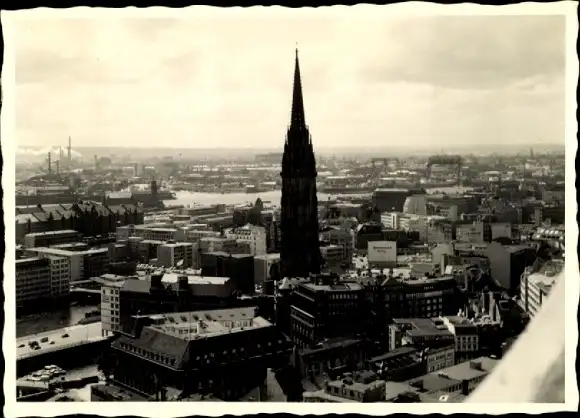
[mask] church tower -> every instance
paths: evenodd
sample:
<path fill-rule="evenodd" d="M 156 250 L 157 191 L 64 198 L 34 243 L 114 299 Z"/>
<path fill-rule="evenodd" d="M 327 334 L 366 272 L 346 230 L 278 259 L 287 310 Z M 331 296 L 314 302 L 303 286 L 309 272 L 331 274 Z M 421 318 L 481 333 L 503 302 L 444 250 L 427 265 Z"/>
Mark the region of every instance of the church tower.
<path fill-rule="evenodd" d="M 281 174 L 282 182 L 281 213 L 281 269 L 282 277 L 306 277 L 311 273 L 320 273 L 321 261 L 319 242 L 318 207 L 316 188 L 316 179 L 317 175 L 313 148 L 309 130 L 306 124 L 298 55 L 298 50 L 296 50 L 292 108 L 290 125 L 288 129 L 284 149 Z"/>

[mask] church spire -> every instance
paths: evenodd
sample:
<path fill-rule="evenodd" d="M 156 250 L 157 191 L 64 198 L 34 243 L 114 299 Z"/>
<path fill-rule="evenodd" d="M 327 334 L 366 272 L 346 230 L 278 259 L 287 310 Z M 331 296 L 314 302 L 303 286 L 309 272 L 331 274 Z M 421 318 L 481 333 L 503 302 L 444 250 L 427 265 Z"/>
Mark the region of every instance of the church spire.
<path fill-rule="evenodd" d="M 306 126 L 305 117 L 302 89 L 298 54 L 298 50 L 296 47 L 295 70 L 294 74 L 293 93 L 293 98 L 291 120 L 291 128 L 302 128 Z"/>

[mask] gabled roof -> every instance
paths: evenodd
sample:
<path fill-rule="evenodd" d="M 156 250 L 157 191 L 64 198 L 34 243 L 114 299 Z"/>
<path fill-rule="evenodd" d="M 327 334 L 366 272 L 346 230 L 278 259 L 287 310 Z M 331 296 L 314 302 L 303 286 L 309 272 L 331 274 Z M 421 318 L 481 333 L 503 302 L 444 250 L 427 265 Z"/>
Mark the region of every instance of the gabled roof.
<path fill-rule="evenodd" d="M 116 348 L 121 348 L 121 344 L 128 344 L 139 349 L 157 354 L 171 357 L 176 362 L 169 367 L 177 369 L 181 369 L 188 360 L 188 348 L 189 342 L 183 339 L 159 331 L 145 326 L 139 337 L 135 339 L 127 336 L 122 336 L 111 345 Z M 161 361 L 157 361 L 165 366 L 169 366 Z M 140 355 L 138 351 L 135 355 Z M 151 361 L 156 361 L 154 357 Z"/>

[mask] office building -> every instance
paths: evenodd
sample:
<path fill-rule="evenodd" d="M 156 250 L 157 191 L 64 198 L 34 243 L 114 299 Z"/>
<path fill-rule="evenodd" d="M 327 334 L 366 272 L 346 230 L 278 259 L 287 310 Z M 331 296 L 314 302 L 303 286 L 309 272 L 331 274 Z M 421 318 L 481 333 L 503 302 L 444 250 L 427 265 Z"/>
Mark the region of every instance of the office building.
<path fill-rule="evenodd" d="M 250 248 L 250 254 L 254 255 L 259 255 L 266 254 L 267 247 L 266 232 L 264 227 L 247 224 L 245 226 L 233 229 L 226 232 L 226 237 L 249 244 Z"/>
<path fill-rule="evenodd" d="M 455 341 L 455 357 L 456 361 L 465 361 L 478 356 L 479 350 L 479 334 L 477 326 L 466 318 L 459 316 L 447 316 L 445 317 L 441 317 L 440 319 L 448 330 L 453 334 Z"/>
<path fill-rule="evenodd" d="M 120 310 L 120 292 L 127 277 L 108 274 L 103 274 L 105 275 L 91 279 L 100 285 L 101 299 L 100 311 L 101 315 L 102 333 L 104 337 L 121 331 Z"/>
<path fill-rule="evenodd" d="M 58 257 L 67 259 L 70 273 L 70 281 L 78 281 L 100 276 L 108 272 L 109 266 L 109 259 L 108 248 L 97 248 L 79 251 L 73 251 L 56 248 L 51 248 L 42 247 L 38 248 L 31 248 L 26 251 L 29 253 L 44 258 Z"/>
<path fill-rule="evenodd" d="M 157 265 L 165 267 L 175 267 L 179 265 L 184 268 L 197 268 L 199 261 L 197 244 L 185 242 L 168 242 L 160 245 L 157 248 Z"/>
<path fill-rule="evenodd" d="M 38 300 L 50 298 L 51 292 L 51 277 L 50 262 L 48 259 L 37 257 L 31 257 L 22 259 L 16 260 L 16 275 L 15 279 L 16 289 L 16 303 L 17 307 L 23 307 Z"/>
<path fill-rule="evenodd" d="M 534 317 L 540 311 L 541 307 L 547 298 L 559 275 L 564 269 L 564 260 L 555 259 L 543 263 L 537 267 L 527 267 L 521 277 L 519 301 L 518 302 L 520 306 L 530 317 Z"/>
<path fill-rule="evenodd" d="M 363 295 L 363 288 L 358 283 L 350 282 L 340 282 L 337 277 L 330 275 L 318 275 L 313 277 L 313 281 L 308 283 L 301 283 L 297 285 L 294 291 L 290 314 L 291 320 L 291 334 L 293 342 L 299 347 L 314 347 L 318 343 L 328 338 L 349 337 L 359 334 L 364 324 L 364 318 L 361 310 Z"/>
<path fill-rule="evenodd" d="M 276 369 L 287 362 L 291 347 L 283 336 L 277 332 L 274 326 L 263 318 L 256 315 L 254 308 L 178 312 L 134 317 L 131 332 L 122 334 L 111 346 L 111 382 L 127 389 L 129 393 L 135 393 L 145 397 L 166 400 L 169 393 L 175 393 L 177 400 L 186 398 L 193 394 L 210 395 L 224 401 L 237 401 L 253 388 L 265 386 L 267 368 Z"/>
<path fill-rule="evenodd" d="M 31 233 L 24 236 L 24 245 L 26 248 L 41 247 L 50 247 L 63 244 L 78 242 L 81 238 L 81 234 L 73 230 L 59 230 L 53 231 Z"/>
<path fill-rule="evenodd" d="M 210 277 L 227 277 L 231 279 L 236 292 L 243 294 L 253 294 L 255 289 L 254 276 L 254 257 L 249 254 L 234 254 L 222 252 L 209 252 L 201 254 L 201 272 L 203 276 Z"/>

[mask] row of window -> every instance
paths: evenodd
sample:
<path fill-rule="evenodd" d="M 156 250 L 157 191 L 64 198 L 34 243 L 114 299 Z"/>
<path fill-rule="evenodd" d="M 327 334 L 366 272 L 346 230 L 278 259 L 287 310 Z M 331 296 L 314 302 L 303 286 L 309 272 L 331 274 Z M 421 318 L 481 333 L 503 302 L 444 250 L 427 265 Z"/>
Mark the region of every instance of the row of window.
<path fill-rule="evenodd" d="M 132 344 L 121 343 L 120 345 L 122 349 L 134 353 L 151 360 L 173 366 L 175 365 L 175 358 L 170 357 L 166 355 L 157 353 L 131 345 Z"/>

